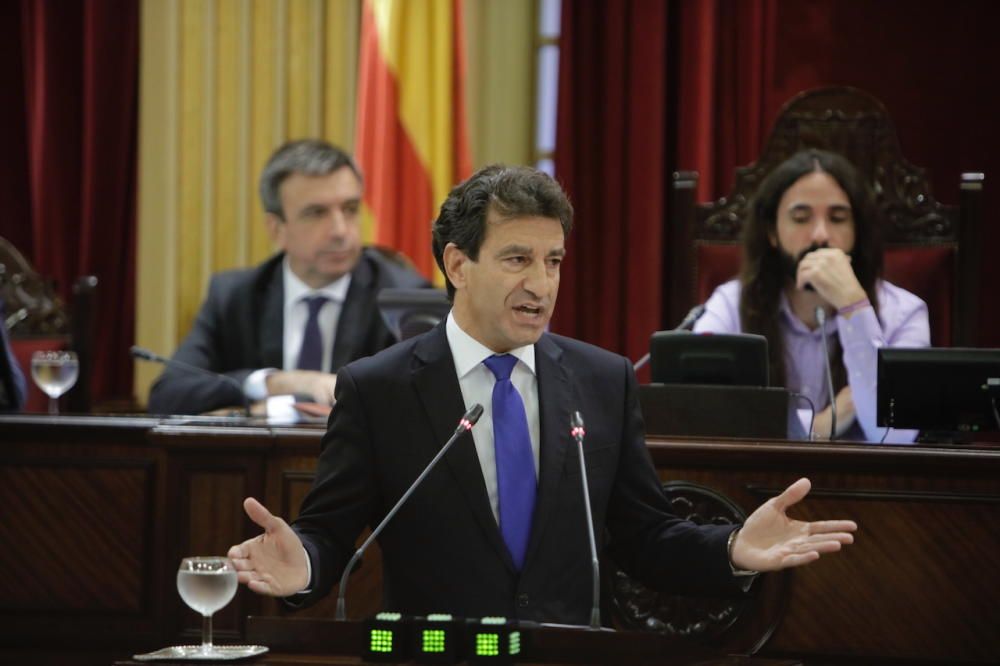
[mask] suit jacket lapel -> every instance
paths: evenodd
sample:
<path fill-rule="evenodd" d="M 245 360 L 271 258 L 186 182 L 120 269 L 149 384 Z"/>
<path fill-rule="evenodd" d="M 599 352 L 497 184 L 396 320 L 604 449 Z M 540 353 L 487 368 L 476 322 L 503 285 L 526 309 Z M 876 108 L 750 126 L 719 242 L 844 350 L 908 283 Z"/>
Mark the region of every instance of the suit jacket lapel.
<path fill-rule="evenodd" d="M 413 374 L 414 382 L 432 429 L 434 441 L 429 443 L 429 454 L 436 453 L 453 433 L 461 416 L 466 411 L 443 322 L 419 341 L 413 353 L 417 360 Z M 471 434 L 467 433 L 454 444 L 444 460 L 467 498 L 467 502 L 488 541 L 510 570 L 514 572 L 514 566 L 503 540 L 490 506 L 480 463 Z"/>
<path fill-rule="evenodd" d="M 279 259 L 273 267 L 271 275 L 260 284 L 260 302 L 259 319 L 261 367 L 284 368 L 283 341 L 284 287 L 283 282 L 282 263 Z"/>
<path fill-rule="evenodd" d="M 356 351 L 363 347 L 365 338 L 369 333 L 367 322 L 370 315 L 369 310 L 375 305 L 365 296 L 371 289 L 374 278 L 372 268 L 363 256 L 353 271 L 350 285 L 341 309 L 337 324 L 332 355 L 332 368 L 338 369 L 357 356 Z"/>
<path fill-rule="evenodd" d="M 548 335 L 543 335 L 535 345 L 540 419 L 540 459 L 539 485 L 531 535 L 524 567 L 530 566 L 547 524 L 552 518 L 552 508 L 556 503 L 568 451 L 571 445 L 570 426 L 570 415 L 572 410 L 573 392 L 570 373 L 561 363 L 562 351 Z"/>

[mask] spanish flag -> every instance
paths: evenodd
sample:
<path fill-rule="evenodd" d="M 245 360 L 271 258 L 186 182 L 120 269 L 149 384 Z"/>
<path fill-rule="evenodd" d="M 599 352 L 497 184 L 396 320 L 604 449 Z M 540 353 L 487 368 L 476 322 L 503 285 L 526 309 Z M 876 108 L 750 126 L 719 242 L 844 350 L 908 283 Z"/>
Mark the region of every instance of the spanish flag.
<path fill-rule="evenodd" d="M 462 36 L 462 0 L 363 0 L 357 122 L 356 156 L 365 177 L 364 220 L 367 238 L 405 253 L 423 274 L 443 285 L 431 253 L 430 228 L 439 206 L 453 186 L 471 174 L 465 115 L 464 90 L 465 57 Z"/>

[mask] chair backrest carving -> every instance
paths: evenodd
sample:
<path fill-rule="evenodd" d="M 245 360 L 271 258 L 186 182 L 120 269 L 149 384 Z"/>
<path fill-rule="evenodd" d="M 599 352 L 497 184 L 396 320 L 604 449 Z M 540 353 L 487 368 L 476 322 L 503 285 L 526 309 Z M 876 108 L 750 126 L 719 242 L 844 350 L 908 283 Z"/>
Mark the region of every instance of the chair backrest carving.
<path fill-rule="evenodd" d="M 4 301 L 10 334 L 13 338 L 69 336 L 70 330 L 70 321 L 64 304 L 55 293 L 52 283 L 35 272 L 23 255 L 7 240 L 0 236 L 0 293 Z"/>
<path fill-rule="evenodd" d="M 70 411 L 85 412 L 90 410 L 90 382 L 93 346 L 92 317 L 97 281 L 95 276 L 81 276 L 73 285 L 74 299 L 72 317 L 66 305 L 56 294 L 52 282 L 35 271 L 29 262 L 9 241 L 0 236 L 0 291 L 5 307 L 5 321 L 0 323 L 7 326 L 15 355 L 26 374 L 30 369 L 30 356 L 37 350 L 73 349 L 79 357 L 80 371 L 77 383 L 65 396 Z M 27 410 L 39 411 L 45 406 L 45 398 L 38 389 L 29 383 Z"/>

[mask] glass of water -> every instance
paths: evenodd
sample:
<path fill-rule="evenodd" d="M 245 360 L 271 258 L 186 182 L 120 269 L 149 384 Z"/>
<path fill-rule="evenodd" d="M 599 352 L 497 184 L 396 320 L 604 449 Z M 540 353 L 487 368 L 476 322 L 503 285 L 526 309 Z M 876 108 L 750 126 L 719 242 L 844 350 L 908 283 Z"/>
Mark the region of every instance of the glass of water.
<path fill-rule="evenodd" d="M 31 366 L 33 380 L 38 387 L 49 396 L 49 414 L 59 414 L 58 399 L 76 383 L 79 372 L 79 363 L 76 353 L 69 351 L 37 351 L 32 355 Z"/>
<path fill-rule="evenodd" d="M 177 576 L 177 586 L 180 596 L 188 606 L 203 616 L 202 631 L 202 643 L 197 656 L 201 658 L 226 658 L 229 653 L 220 650 L 212 644 L 212 614 L 226 606 L 233 598 L 237 589 L 237 573 L 230 559 L 221 557 L 190 557 L 182 559 Z"/>

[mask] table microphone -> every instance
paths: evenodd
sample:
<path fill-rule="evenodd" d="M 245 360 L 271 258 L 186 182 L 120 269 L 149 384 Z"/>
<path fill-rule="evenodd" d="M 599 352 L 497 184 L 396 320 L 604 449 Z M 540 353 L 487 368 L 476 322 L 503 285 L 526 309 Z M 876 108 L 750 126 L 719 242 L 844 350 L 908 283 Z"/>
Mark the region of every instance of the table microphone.
<path fill-rule="evenodd" d="M 247 417 L 251 417 L 250 402 L 244 392 L 242 383 L 232 377 L 174 359 L 167 358 L 140 346 L 133 345 L 130 349 L 131 356 L 138 359 L 157 363 L 191 373 L 209 376 L 230 384 L 237 388 L 242 399 L 244 412 Z"/>
<path fill-rule="evenodd" d="M 700 317 L 704 314 L 706 307 L 704 302 L 695 306 L 688 312 L 674 331 L 690 331 Z M 633 370 L 636 372 L 649 362 L 651 354 L 647 353 L 633 365 Z"/>
<path fill-rule="evenodd" d="M 471 430 L 481 417 L 484 409 L 480 404 L 476 403 L 464 414 L 450 438 L 419 475 L 349 560 L 340 580 L 336 608 L 335 619 L 339 621 L 346 620 L 345 597 L 348 578 L 356 562 L 360 559 L 364 552 L 390 521 L 438 462 L 462 434 Z"/>
<path fill-rule="evenodd" d="M 836 419 L 837 413 L 836 398 L 832 381 L 832 374 L 829 356 L 829 349 L 825 327 L 826 317 L 826 312 L 823 307 L 817 306 L 815 312 L 816 318 L 821 331 L 821 335 L 824 354 L 825 370 L 828 391 L 830 396 L 831 420 L 830 440 L 833 441 L 836 434 Z"/>
<path fill-rule="evenodd" d="M 574 411 L 571 416 L 571 434 L 577 444 L 586 517 L 592 568 L 592 602 L 590 629 L 601 630 L 600 609 L 600 578 L 599 563 L 593 526 L 593 516 L 590 501 L 583 446 L 585 433 L 583 418 L 579 411 Z"/>

